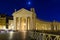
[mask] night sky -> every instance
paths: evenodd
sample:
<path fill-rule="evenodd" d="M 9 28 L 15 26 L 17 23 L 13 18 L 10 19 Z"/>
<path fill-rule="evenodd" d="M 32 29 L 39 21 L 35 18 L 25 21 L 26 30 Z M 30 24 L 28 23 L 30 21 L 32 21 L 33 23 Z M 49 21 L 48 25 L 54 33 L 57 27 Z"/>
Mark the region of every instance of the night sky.
<path fill-rule="evenodd" d="M 18 10 L 22 8 L 26 8 L 28 11 L 31 7 L 35 8 L 36 13 L 37 17 L 37 18 L 47 21 L 51 21 L 55 20 L 60 22 L 60 0 L 0 0 L 0 13 L 5 14 L 8 16 L 11 16 L 14 11 L 14 9 Z"/>

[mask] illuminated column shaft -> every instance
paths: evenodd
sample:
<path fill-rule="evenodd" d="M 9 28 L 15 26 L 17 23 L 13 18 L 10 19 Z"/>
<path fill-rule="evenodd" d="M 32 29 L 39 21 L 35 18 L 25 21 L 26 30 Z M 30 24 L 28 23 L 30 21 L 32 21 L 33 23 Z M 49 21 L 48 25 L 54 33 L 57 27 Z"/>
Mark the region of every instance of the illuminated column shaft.
<path fill-rule="evenodd" d="M 27 30 L 29 30 L 29 20 L 27 16 Z"/>
<path fill-rule="evenodd" d="M 32 17 L 30 20 L 30 26 L 31 24 L 30 29 L 31 30 L 35 29 L 34 28 L 34 25 Z"/>
<path fill-rule="evenodd" d="M 25 28 L 26 32 L 28 29 L 27 23 L 28 25 L 27 20 L 27 16 L 26 19 L 26 30 Z"/>
<path fill-rule="evenodd" d="M 19 32 L 20 30 L 21 23 L 20 22 L 21 20 L 20 21 L 21 18 L 20 16 L 19 18 Z"/>
<path fill-rule="evenodd" d="M 14 17 L 14 28 L 16 31 L 16 17 Z"/>
<path fill-rule="evenodd" d="M 20 28 L 20 17 L 18 17 L 17 29 L 18 31 Z"/>
<path fill-rule="evenodd" d="M 22 31 L 22 17 L 20 17 L 20 31 Z"/>
<path fill-rule="evenodd" d="M 19 21 L 19 17 L 16 17 L 16 30 L 18 30 Z"/>

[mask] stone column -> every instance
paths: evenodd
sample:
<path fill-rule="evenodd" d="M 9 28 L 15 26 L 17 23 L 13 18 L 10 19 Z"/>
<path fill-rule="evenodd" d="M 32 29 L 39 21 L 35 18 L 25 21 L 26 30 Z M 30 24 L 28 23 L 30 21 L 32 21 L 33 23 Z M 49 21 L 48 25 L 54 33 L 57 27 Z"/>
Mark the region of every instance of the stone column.
<path fill-rule="evenodd" d="M 26 31 L 28 31 L 28 27 L 27 16 L 26 19 Z"/>
<path fill-rule="evenodd" d="M 20 21 L 20 16 L 19 19 L 19 32 L 20 30 L 20 24 L 21 26 Z"/>
<path fill-rule="evenodd" d="M 29 23 L 30 27 L 29 26 L 30 30 L 33 30 L 33 21 L 31 16 L 30 18 L 30 25 Z"/>
<path fill-rule="evenodd" d="M 17 30 L 21 29 L 20 28 L 20 17 L 18 17 L 18 21 Z"/>
<path fill-rule="evenodd" d="M 23 17 L 18 18 L 20 19 L 19 23 L 20 21 L 20 26 L 19 31 L 22 31 L 21 26 L 22 20 L 21 22 L 22 18 Z"/>
<path fill-rule="evenodd" d="M 16 17 L 14 17 L 14 28 L 16 31 Z"/>
<path fill-rule="evenodd" d="M 16 23 L 15 21 L 16 25 L 15 23 L 16 27 L 16 31 L 17 29 L 17 21 L 15 17 L 15 19 Z"/>

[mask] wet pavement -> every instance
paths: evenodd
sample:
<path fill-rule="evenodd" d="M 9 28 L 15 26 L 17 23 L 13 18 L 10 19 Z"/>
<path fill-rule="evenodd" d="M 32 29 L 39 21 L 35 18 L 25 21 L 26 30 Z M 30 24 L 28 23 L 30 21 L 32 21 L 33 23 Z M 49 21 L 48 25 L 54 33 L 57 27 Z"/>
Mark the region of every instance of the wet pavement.
<path fill-rule="evenodd" d="M 28 38 L 26 34 L 28 32 L 9 32 L 7 33 L 0 33 L 0 40 L 30 40 L 26 38 Z"/>

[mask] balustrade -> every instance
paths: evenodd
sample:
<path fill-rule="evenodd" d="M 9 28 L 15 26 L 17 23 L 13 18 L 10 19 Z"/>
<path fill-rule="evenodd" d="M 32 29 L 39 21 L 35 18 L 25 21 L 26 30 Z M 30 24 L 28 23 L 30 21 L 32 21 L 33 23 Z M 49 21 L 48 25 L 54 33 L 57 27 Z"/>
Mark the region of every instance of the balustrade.
<path fill-rule="evenodd" d="M 60 40 L 60 35 L 55 34 L 51 34 L 45 33 L 35 32 L 34 35 L 32 31 L 30 37 L 35 39 L 36 40 Z M 34 36 L 31 36 L 32 35 Z"/>

